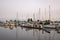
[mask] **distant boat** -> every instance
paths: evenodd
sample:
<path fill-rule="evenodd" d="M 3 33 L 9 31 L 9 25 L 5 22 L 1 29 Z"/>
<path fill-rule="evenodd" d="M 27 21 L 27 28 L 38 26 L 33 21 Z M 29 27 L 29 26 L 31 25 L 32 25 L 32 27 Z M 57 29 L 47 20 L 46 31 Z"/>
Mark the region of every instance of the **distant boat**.
<path fill-rule="evenodd" d="M 12 29 L 14 28 L 15 24 L 13 21 L 10 21 L 9 24 L 9 28 Z"/>
<path fill-rule="evenodd" d="M 23 23 L 19 26 L 23 27 L 28 28 L 40 29 L 42 28 L 41 25 L 37 24 L 29 23 Z"/>
<path fill-rule="evenodd" d="M 7 22 L 5 22 L 4 24 L 3 22 L 3 26 L 6 28 L 8 28 L 9 23 Z"/>
<path fill-rule="evenodd" d="M 54 25 L 43 25 L 44 28 L 53 29 L 55 29 L 56 26 Z"/>
<path fill-rule="evenodd" d="M 13 26 L 9 26 L 10 30 L 11 29 L 15 28 Z"/>

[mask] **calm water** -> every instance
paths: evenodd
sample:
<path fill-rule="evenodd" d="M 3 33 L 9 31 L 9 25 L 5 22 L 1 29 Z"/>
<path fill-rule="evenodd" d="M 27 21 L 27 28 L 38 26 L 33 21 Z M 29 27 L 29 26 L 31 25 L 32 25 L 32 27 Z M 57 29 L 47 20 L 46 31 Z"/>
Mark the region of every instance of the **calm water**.
<path fill-rule="evenodd" d="M 12 30 L 8 28 L 0 27 L 0 40 L 60 40 L 60 33 L 56 33 L 58 32 L 54 30 L 46 29 L 50 31 L 50 33 L 47 32 L 43 30 L 34 29 L 22 28 L 21 27 L 13 28 Z"/>

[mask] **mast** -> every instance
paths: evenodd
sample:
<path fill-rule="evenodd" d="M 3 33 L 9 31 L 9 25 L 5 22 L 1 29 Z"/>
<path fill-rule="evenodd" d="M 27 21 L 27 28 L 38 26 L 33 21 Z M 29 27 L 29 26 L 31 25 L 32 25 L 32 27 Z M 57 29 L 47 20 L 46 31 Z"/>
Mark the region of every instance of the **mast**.
<path fill-rule="evenodd" d="M 50 4 L 49 6 L 49 20 L 51 20 L 51 16 L 50 9 Z"/>
<path fill-rule="evenodd" d="M 18 11 L 16 15 L 16 20 L 18 20 Z"/>
<path fill-rule="evenodd" d="M 45 21 L 46 19 L 46 7 L 45 9 Z"/>
<path fill-rule="evenodd" d="M 40 7 L 39 9 L 39 21 L 40 19 Z"/>
<path fill-rule="evenodd" d="M 33 15 L 33 19 L 35 22 L 35 12 Z"/>

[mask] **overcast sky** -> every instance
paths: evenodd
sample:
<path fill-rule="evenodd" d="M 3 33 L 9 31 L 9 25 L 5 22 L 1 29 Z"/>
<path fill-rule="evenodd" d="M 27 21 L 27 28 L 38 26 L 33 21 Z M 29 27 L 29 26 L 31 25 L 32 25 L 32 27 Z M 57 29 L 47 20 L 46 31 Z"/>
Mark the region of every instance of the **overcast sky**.
<path fill-rule="evenodd" d="M 50 8 L 51 20 L 60 20 L 60 0 L 0 0 L 0 19 L 16 19 L 17 14 L 18 12 L 18 19 L 22 20 L 22 19 L 26 20 L 28 18 L 33 18 L 33 14 L 35 14 L 35 19 L 38 19 L 39 17 L 39 7 L 40 9 L 40 19 L 42 20 L 49 19 L 49 6 L 50 4 Z M 46 12 L 45 14 L 45 10 L 46 8 Z"/>

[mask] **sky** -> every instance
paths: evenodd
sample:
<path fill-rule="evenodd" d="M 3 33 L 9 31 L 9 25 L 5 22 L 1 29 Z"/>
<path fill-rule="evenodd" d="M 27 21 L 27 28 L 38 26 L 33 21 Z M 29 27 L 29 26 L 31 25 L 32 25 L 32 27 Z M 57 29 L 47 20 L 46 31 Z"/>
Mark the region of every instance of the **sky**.
<path fill-rule="evenodd" d="M 35 14 L 35 20 L 39 19 L 40 17 L 40 20 L 44 20 L 49 19 L 49 4 L 50 6 L 50 10 L 51 20 L 60 20 L 60 0 L 0 0 L 0 19 L 4 20 L 17 19 L 21 20 L 25 20 L 29 18 L 33 18 L 33 14 Z M 40 9 L 40 15 L 39 12 L 39 7 Z"/>

